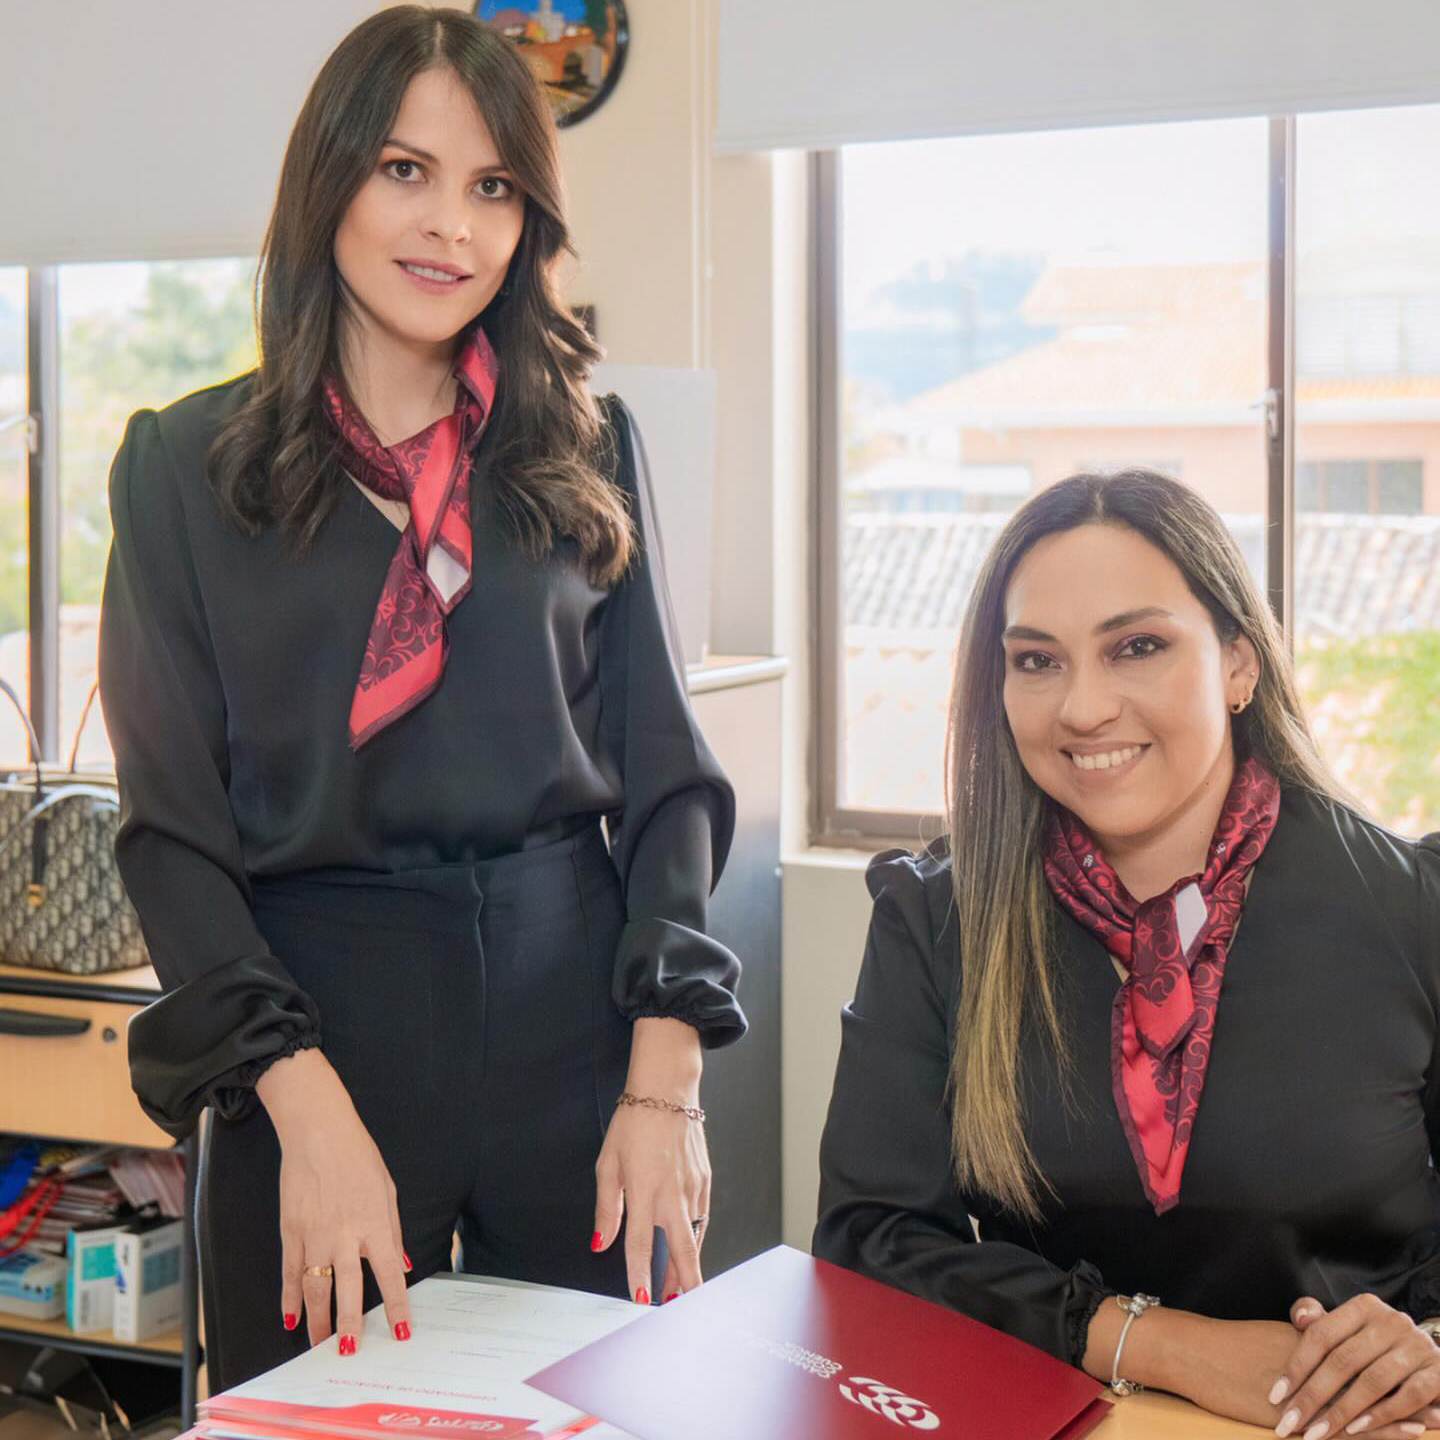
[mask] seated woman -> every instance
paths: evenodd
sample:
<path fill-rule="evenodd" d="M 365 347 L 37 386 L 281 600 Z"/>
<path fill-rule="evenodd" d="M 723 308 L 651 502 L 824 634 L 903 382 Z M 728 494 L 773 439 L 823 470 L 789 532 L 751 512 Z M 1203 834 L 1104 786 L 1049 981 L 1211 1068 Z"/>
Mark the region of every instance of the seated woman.
<path fill-rule="evenodd" d="M 816 1254 L 1001 1328 L 1115 1385 L 1157 1387 L 1285 1436 L 1409 1436 L 1440 1420 L 1440 1350 L 1420 1323 L 1440 1315 L 1440 1181 L 1430 1161 L 1440 1133 L 1440 834 L 1412 843 L 1368 822 L 1338 794 L 1303 718 L 1285 642 L 1218 515 L 1192 491 L 1153 472 L 1073 477 L 1030 499 L 1001 532 L 975 586 L 960 641 L 948 734 L 949 843 L 877 856 L 867 872 L 875 907 L 855 1000 L 843 1013 L 843 1045 L 824 1139 Z"/>

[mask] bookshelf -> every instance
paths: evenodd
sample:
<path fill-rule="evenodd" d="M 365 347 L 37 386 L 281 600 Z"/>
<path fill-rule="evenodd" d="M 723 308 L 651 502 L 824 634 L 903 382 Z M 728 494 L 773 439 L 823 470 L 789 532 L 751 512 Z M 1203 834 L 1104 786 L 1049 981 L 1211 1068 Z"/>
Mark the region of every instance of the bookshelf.
<path fill-rule="evenodd" d="M 172 1149 L 173 1141 L 143 1114 L 130 1088 L 126 1044 L 128 1018 L 160 995 L 159 982 L 150 968 L 83 977 L 0 964 L 0 1133 L 84 1144 L 110 1144 L 156 1149 Z M 0 1311 L 0 1339 L 38 1342 L 83 1354 L 137 1360 L 178 1369 L 180 1382 L 180 1418 L 184 1429 L 193 1423 L 199 1365 L 198 1281 L 193 1231 L 196 1149 L 193 1139 L 179 1146 L 186 1168 L 185 1242 L 182 1248 L 182 1322 L 178 1330 L 138 1344 L 120 1343 L 108 1332 L 76 1334 L 63 1319 L 41 1321 Z"/>

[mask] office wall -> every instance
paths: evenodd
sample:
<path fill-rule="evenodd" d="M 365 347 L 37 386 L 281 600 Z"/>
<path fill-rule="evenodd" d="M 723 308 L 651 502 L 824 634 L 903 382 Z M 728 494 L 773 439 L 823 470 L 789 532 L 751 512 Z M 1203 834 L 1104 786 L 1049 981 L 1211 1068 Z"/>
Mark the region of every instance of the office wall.
<path fill-rule="evenodd" d="M 709 0 L 628 0 L 633 36 L 626 72 L 612 99 L 591 119 L 563 134 L 574 229 L 583 260 L 569 282 L 574 300 L 596 304 L 600 337 L 617 363 L 710 365 L 718 372 L 718 453 L 712 565 L 712 649 L 718 653 L 784 653 L 789 663 L 783 698 L 782 1184 L 785 1240 L 808 1249 L 818 1172 L 816 1154 L 838 1048 L 839 1009 L 852 991 L 870 905 L 861 874 L 864 856 L 807 853 L 806 807 L 809 742 L 809 583 L 808 214 L 807 160 L 796 152 L 712 158 L 709 148 L 714 11 Z"/>

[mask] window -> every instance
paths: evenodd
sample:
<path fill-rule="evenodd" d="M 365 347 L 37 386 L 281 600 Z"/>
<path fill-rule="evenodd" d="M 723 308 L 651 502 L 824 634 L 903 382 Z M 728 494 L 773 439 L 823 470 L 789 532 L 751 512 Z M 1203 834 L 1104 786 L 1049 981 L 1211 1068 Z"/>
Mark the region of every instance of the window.
<path fill-rule="evenodd" d="M 1413 834 L 1440 825 L 1440 340 L 1440 189 L 1429 158 L 1440 151 L 1440 106 L 1303 116 L 1296 121 L 1239 120 L 847 147 L 817 163 L 821 520 L 815 833 L 822 842 L 908 836 L 942 808 L 944 732 L 955 637 L 974 576 L 994 534 L 1024 496 L 1074 471 L 1144 465 L 1184 479 L 1221 510 L 1257 578 L 1288 612 L 1303 692 L 1324 753 L 1365 808 L 1383 823 Z M 1293 388 L 1266 342 L 1285 297 L 1274 284 L 1287 238 L 1295 258 Z M 1297 172 L 1294 235 L 1269 235 L 1289 162 Z M 1267 575 L 1267 551 L 1284 524 L 1293 527 L 1292 576 Z M 1268 421 L 1288 407 L 1295 416 L 1294 454 L 1286 456 Z"/>
<path fill-rule="evenodd" d="M 1296 503 L 1299 511 L 1351 514 L 1419 514 L 1423 507 L 1423 460 L 1357 461 L 1303 461 L 1296 468 Z"/>
<path fill-rule="evenodd" d="M 821 748 L 827 782 L 822 827 L 833 834 L 914 834 L 917 815 L 939 812 L 949 684 L 957 630 L 983 555 L 1006 518 L 1030 494 L 1077 470 L 1146 466 L 1185 476 L 1227 514 L 1262 579 L 1267 472 L 1264 422 L 1266 293 L 1266 121 L 1243 120 L 850 147 L 833 160 L 838 219 L 834 332 L 838 503 L 830 508 L 830 539 L 840 556 L 819 612 L 826 651 Z"/>
<path fill-rule="evenodd" d="M 1431 159 L 1440 145 L 1440 106 L 1304 116 L 1297 121 L 1296 251 L 1296 496 L 1294 645 L 1303 698 L 1318 738 L 1339 778 L 1376 818 L 1407 834 L 1440 828 L 1440 403 L 1440 185 Z"/>
<path fill-rule="evenodd" d="M 229 378 L 255 365 L 251 305 L 254 269 L 252 260 L 197 261 L 64 266 L 53 272 L 0 271 L 0 674 L 31 700 L 53 680 L 58 697 L 58 740 L 47 759 L 67 759 L 95 675 L 99 607 L 110 538 L 108 483 L 110 466 L 130 414 L 140 407 L 161 407 L 197 388 Z M 30 655 L 27 602 L 28 500 L 27 410 L 38 419 L 37 433 L 58 450 L 59 529 L 58 612 L 53 653 Z M 111 755 L 98 703 L 91 710 L 77 752 L 82 765 L 109 766 Z M 42 276 L 56 286 L 54 317 L 26 321 L 27 286 Z M 58 367 L 59 415 L 46 414 L 44 395 L 27 395 L 26 374 Z M 26 750 L 18 723 L 0 711 L 0 765 L 21 760 Z M 26 355 L 27 334 L 40 353 Z M 16 411 L 20 421 L 3 428 Z"/>
<path fill-rule="evenodd" d="M 25 702 L 29 686 L 28 586 L 28 387 L 26 333 L 26 275 L 24 269 L 0 268 L 0 675 Z M 23 727 L 9 703 L 0 695 L 0 763 L 23 760 L 28 752 Z"/>
<path fill-rule="evenodd" d="M 129 263 L 62 267 L 59 274 L 61 408 L 60 492 L 62 517 L 60 597 L 60 737 L 66 754 L 73 741 L 83 705 L 95 679 L 99 608 L 110 530 L 108 506 L 108 472 L 129 415 L 141 407 L 161 408 L 191 391 L 239 374 L 256 364 L 251 313 L 254 261 L 207 260 L 154 264 Z M 109 765 L 112 758 L 97 704 L 81 736 L 80 757 L 85 763 Z"/>

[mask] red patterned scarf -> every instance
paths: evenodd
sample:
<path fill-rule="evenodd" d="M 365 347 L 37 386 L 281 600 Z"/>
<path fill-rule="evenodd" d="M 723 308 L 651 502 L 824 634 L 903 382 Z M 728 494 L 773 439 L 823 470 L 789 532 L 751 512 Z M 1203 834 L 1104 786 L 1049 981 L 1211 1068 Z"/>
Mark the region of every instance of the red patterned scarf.
<path fill-rule="evenodd" d="M 469 485 L 474 443 L 492 413 L 499 361 L 482 329 L 476 324 L 459 352 L 454 371 L 458 381 L 455 411 L 410 438 L 390 447 L 382 445 L 361 413 L 327 376 L 323 384 L 326 408 L 340 436 L 342 464 L 355 479 L 384 498 L 407 502 L 411 515 L 390 564 L 378 602 L 352 702 L 349 723 L 350 745 L 354 750 L 427 697 L 439 683 L 448 653 L 444 619 L 470 590 L 472 558 Z"/>
<path fill-rule="evenodd" d="M 1276 823 L 1280 799 L 1279 783 L 1253 758 L 1238 766 L 1201 873 L 1179 879 L 1168 890 L 1141 903 L 1134 900 L 1079 820 L 1067 810 L 1054 806 L 1048 821 L 1043 862 L 1049 887 L 1066 910 L 1130 972 L 1115 997 L 1111 1042 L 1113 1097 L 1144 1188 L 1157 1216 L 1175 1207 L 1208 1063 L 1226 957 L 1246 893 L 1246 877 L 1264 849 Z"/>

